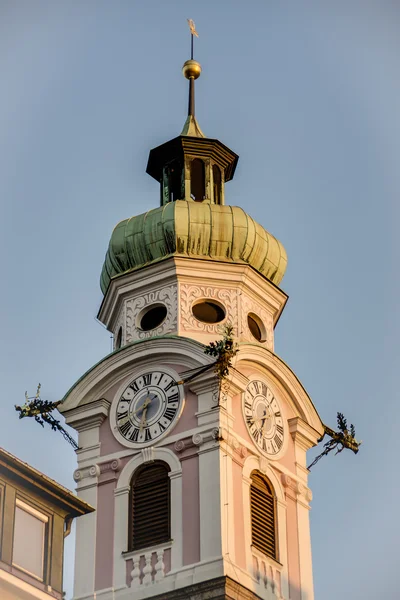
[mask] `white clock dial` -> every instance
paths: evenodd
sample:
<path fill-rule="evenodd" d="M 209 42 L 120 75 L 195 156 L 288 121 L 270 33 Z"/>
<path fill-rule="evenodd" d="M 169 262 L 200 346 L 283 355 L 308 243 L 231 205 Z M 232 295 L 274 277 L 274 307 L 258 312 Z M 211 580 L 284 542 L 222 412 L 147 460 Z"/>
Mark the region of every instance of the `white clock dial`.
<path fill-rule="evenodd" d="M 121 436 L 123 440 L 133 446 L 151 445 L 168 432 L 176 422 L 181 412 L 183 405 L 182 389 L 173 376 L 163 370 L 146 371 L 138 376 L 126 387 L 116 403 L 113 415 L 112 424 L 117 437 Z"/>
<path fill-rule="evenodd" d="M 285 430 L 284 421 L 279 403 L 271 390 L 267 384 L 260 380 L 253 380 L 248 385 L 243 397 L 243 412 L 247 428 L 251 436 L 253 441 L 261 452 L 272 457 L 277 456 L 281 451 L 283 447 L 285 439 Z"/>

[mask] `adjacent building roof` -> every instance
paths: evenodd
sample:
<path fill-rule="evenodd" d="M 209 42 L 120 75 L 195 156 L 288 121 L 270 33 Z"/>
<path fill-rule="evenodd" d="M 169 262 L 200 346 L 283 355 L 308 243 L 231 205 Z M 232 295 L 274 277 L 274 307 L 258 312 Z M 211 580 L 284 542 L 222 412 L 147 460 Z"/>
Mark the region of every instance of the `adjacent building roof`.
<path fill-rule="evenodd" d="M 52 498 L 55 504 L 59 505 L 68 510 L 70 517 L 75 517 L 92 512 L 95 510 L 92 506 L 79 498 L 72 492 L 63 486 L 28 464 L 7 451 L 0 447 L 0 470 L 6 470 L 8 474 L 23 481 L 28 485 L 35 489 L 35 491 L 45 493 L 48 498 Z"/>

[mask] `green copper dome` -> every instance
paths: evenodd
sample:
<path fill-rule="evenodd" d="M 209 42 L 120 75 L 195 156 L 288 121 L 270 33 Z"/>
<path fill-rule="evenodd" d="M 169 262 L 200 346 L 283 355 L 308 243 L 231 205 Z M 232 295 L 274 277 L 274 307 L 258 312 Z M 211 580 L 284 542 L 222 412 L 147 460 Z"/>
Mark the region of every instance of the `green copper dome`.
<path fill-rule="evenodd" d="M 247 263 L 264 276 L 277 285 L 281 282 L 287 265 L 287 256 L 283 245 L 240 208 L 230 206 L 183 200 L 177 200 L 138 216 L 121 221 L 113 231 L 101 273 L 101 290 L 105 293 L 111 279 L 124 273 L 170 256 L 179 256 L 237 263 Z"/>

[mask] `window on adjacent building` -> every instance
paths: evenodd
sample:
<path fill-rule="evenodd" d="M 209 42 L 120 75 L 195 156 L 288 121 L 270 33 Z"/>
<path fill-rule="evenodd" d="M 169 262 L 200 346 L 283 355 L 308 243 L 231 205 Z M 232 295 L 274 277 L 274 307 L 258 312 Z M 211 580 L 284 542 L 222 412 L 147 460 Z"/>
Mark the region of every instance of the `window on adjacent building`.
<path fill-rule="evenodd" d="M 130 549 L 135 550 L 159 544 L 170 540 L 170 488 L 169 467 L 164 463 L 158 462 L 141 468 L 135 473 L 131 483 L 131 524 Z"/>
<path fill-rule="evenodd" d="M 276 560 L 277 558 L 277 547 L 276 498 L 271 484 L 267 478 L 258 471 L 251 472 L 250 500 L 251 508 L 251 519 L 252 545 L 260 551 Z"/>
<path fill-rule="evenodd" d="M 45 579 L 44 577 L 46 529 L 48 520 L 48 517 L 44 515 L 29 505 L 17 499 L 16 501 L 14 527 L 13 550 L 13 564 L 19 568 L 41 580 Z"/>

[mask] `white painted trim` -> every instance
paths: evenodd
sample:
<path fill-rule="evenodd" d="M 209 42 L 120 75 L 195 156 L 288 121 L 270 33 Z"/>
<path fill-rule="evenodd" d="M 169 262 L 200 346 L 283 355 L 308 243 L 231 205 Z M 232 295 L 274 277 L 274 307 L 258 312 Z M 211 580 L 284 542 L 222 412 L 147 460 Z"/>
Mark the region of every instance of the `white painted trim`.
<path fill-rule="evenodd" d="M 127 552 L 128 535 L 130 482 L 137 468 L 146 463 L 142 453 L 138 453 L 125 465 L 119 477 L 115 491 L 114 542 L 114 576 L 113 587 L 117 589 L 126 587 L 126 566 L 125 557 L 122 553 Z M 170 466 L 171 497 L 171 536 L 173 543 L 171 547 L 171 569 L 179 569 L 183 563 L 182 548 L 182 467 L 178 458 L 170 449 L 154 447 L 154 460 L 161 460 Z M 141 549 L 141 554 L 147 553 L 147 548 Z"/>
<path fill-rule="evenodd" d="M 242 487 L 243 493 L 243 504 L 245 528 L 245 541 L 246 563 L 248 572 L 252 574 L 253 568 L 251 541 L 251 521 L 250 498 L 250 486 L 251 482 L 250 475 L 253 470 L 259 470 L 263 472 L 270 481 L 274 489 L 277 500 L 276 512 L 278 539 L 278 556 L 279 562 L 282 566 L 281 574 L 282 580 L 282 596 L 289 599 L 288 574 L 287 524 L 286 505 L 285 494 L 280 480 L 271 466 L 265 458 L 262 458 L 262 469 L 260 469 L 260 458 L 253 455 L 246 458 L 243 467 L 243 483 Z M 265 561 L 268 562 L 269 558 L 265 556 Z"/>
<path fill-rule="evenodd" d="M 74 584 L 74 597 L 85 596 L 93 597 L 95 585 L 96 544 L 97 522 L 97 511 L 84 515 L 77 519 L 76 528 L 75 555 Z M 98 491 L 96 478 L 92 484 L 78 490 L 79 497 L 97 509 L 97 497 Z"/>
<path fill-rule="evenodd" d="M 16 498 L 16 503 L 15 501 L 16 506 L 35 517 L 41 521 L 45 523 L 47 523 L 49 519 L 48 516 L 45 515 L 40 512 L 31 506 L 32 505 L 27 504 L 18 498 Z"/>

